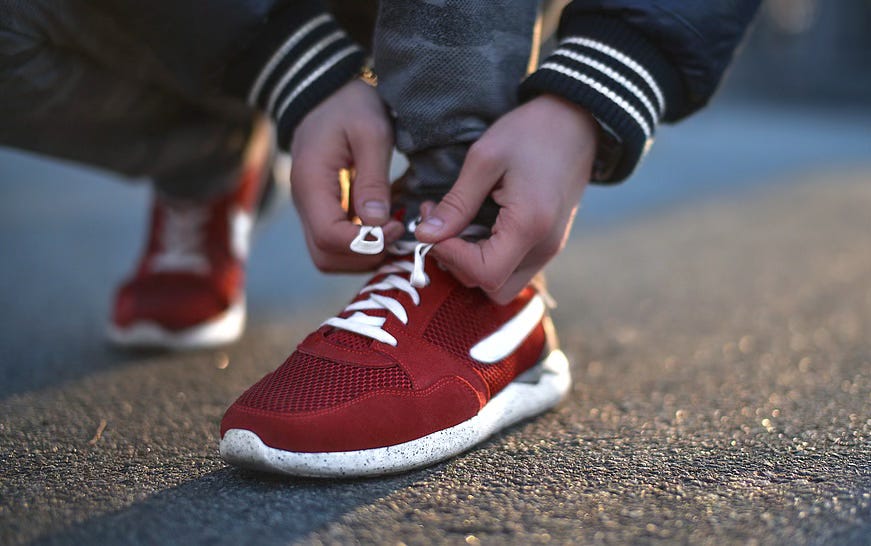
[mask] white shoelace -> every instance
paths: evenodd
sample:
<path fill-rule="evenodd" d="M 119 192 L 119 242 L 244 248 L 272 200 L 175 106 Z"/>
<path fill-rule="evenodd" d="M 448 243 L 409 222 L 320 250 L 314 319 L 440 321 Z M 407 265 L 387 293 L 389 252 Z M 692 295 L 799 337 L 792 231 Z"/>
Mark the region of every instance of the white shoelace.
<path fill-rule="evenodd" d="M 208 211 L 204 207 L 190 206 L 178 206 L 167 204 L 164 207 L 163 223 L 161 233 L 161 251 L 151 259 L 150 267 L 153 271 L 162 272 L 184 272 L 204 273 L 208 272 L 209 266 L 207 258 L 203 253 L 204 224 L 207 220 Z"/>
<path fill-rule="evenodd" d="M 404 324 L 408 323 L 408 314 L 402 303 L 394 298 L 375 293 L 379 291 L 398 290 L 408 295 L 415 306 L 420 305 L 420 296 L 417 289 L 429 285 L 429 278 L 424 271 L 424 258 L 433 245 L 425 243 L 394 243 L 390 249 L 392 253 L 402 255 L 413 254 L 413 262 L 399 261 L 382 266 L 375 275 L 389 275 L 379 281 L 365 286 L 359 293 L 370 293 L 369 298 L 348 305 L 342 312 L 355 312 L 347 318 L 337 317 L 330 318 L 322 324 L 349 331 L 394 346 L 398 345 L 395 337 L 383 329 L 386 317 L 372 316 L 361 312 L 369 310 L 386 310 Z M 379 227 L 361 226 L 360 232 L 351 244 L 351 250 L 364 254 L 377 254 L 384 250 L 383 230 Z"/>

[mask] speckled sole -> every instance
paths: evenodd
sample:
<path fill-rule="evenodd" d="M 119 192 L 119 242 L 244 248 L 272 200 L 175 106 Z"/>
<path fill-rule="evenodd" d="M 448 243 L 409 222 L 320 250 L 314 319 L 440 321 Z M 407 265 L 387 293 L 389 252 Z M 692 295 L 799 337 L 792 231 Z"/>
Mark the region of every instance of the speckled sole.
<path fill-rule="evenodd" d="M 117 346 L 128 348 L 183 350 L 201 349 L 222 346 L 236 341 L 243 334 L 246 317 L 246 308 L 244 298 L 233 305 L 222 314 L 203 324 L 179 331 L 168 330 L 153 322 L 137 322 L 123 329 L 111 323 L 107 329 L 107 336 L 110 342 Z"/>
<path fill-rule="evenodd" d="M 462 423 L 411 441 L 391 446 L 356 451 L 311 453 L 286 451 L 266 446 L 254 432 L 242 429 L 231 429 L 226 432 L 220 444 L 220 455 L 231 464 L 262 471 L 309 477 L 352 477 L 373 476 L 401 472 L 430 465 L 467 451 L 501 429 L 552 408 L 569 392 L 571 380 L 568 361 L 562 351 L 554 350 L 534 368 L 507 386 L 488 403 L 477 415 Z"/>

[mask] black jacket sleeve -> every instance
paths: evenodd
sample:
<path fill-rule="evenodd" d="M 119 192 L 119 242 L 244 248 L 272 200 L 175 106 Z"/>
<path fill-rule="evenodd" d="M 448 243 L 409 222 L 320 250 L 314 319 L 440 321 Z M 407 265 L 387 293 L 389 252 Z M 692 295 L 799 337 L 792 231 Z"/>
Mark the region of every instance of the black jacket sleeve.
<path fill-rule="evenodd" d="M 520 97 L 525 100 L 542 93 L 558 94 L 584 107 L 594 115 L 605 131 L 618 145 L 618 152 L 597 162 L 596 180 L 600 182 L 618 182 L 629 176 L 649 146 L 659 122 L 674 122 L 691 114 L 706 104 L 714 92 L 759 4 L 759 0 L 710 0 L 695 2 L 680 0 L 575 0 L 563 11 L 559 31 L 560 45 L 520 86 Z"/>
<path fill-rule="evenodd" d="M 236 96 L 243 97 L 252 105 L 271 116 L 276 122 L 279 146 L 288 150 L 294 130 L 305 114 L 343 85 L 359 74 L 365 62 L 366 52 L 349 37 L 318 1 L 275 2 L 275 8 L 263 18 L 252 32 L 239 53 L 226 69 L 224 77 L 226 89 Z"/>

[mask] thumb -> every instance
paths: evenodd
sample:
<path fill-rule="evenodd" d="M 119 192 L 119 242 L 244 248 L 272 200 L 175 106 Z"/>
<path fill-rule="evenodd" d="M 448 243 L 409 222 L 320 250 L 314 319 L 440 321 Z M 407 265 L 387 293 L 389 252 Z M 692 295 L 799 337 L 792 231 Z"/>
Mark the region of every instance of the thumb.
<path fill-rule="evenodd" d="M 467 156 L 460 173 L 452 189 L 424 219 L 415 230 L 415 237 L 422 242 L 438 242 L 457 235 L 465 229 L 477 214 L 480 207 L 504 173 L 504 168 L 491 161 L 483 161 L 473 145 Z"/>
<path fill-rule="evenodd" d="M 389 220 L 389 171 L 392 143 L 387 133 L 380 138 L 370 133 L 359 138 L 350 138 L 349 142 L 354 161 L 355 177 L 351 185 L 351 196 L 355 213 L 359 216 L 364 225 L 382 226 Z"/>

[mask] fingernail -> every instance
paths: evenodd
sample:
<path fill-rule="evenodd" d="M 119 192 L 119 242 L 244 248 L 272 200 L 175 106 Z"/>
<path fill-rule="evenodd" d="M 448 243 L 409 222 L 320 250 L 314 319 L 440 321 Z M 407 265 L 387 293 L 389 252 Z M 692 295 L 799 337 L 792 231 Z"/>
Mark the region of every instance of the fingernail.
<path fill-rule="evenodd" d="M 388 214 L 387 211 L 388 211 L 386 203 L 379 201 L 375 200 L 366 201 L 363 205 L 363 210 L 369 215 L 381 219 L 386 218 Z"/>
<path fill-rule="evenodd" d="M 444 225 L 444 221 L 439 218 L 434 216 L 430 216 L 422 223 L 418 225 L 416 229 L 416 233 L 420 232 L 424 234 L 435 234 L 439 232 Z"/>

